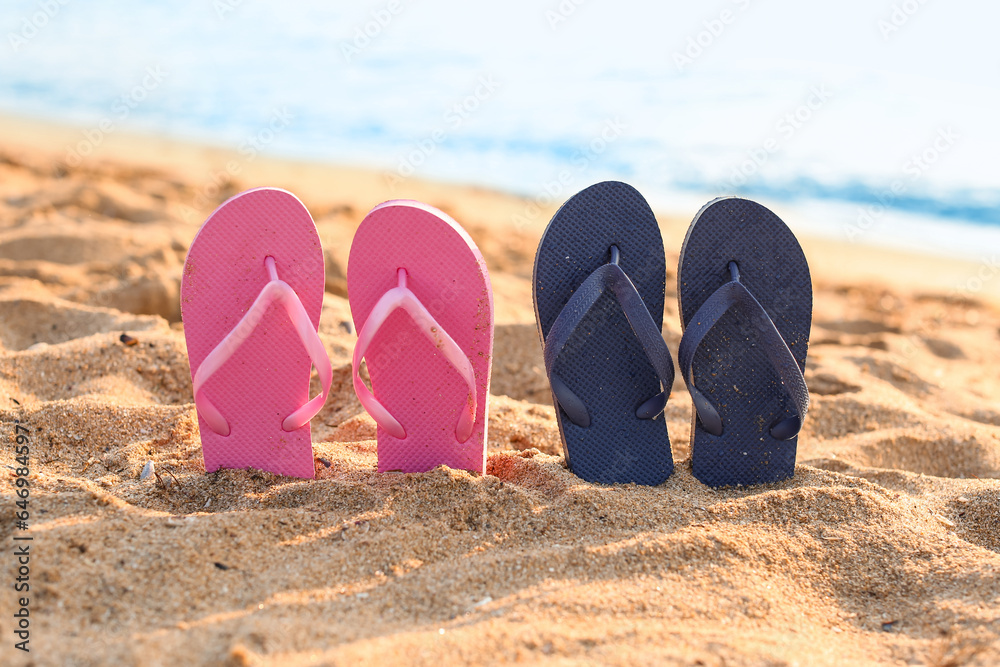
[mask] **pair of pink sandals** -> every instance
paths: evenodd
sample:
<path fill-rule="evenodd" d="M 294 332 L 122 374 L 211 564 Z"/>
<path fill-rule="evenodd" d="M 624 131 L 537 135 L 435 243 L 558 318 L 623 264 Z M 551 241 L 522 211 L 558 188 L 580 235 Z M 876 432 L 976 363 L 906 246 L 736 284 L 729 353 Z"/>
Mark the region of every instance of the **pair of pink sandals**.
<path fill-rule="evenodd" d="M 184 268 L 181 304 L 206 470 L 253 467 L 288 476 L 312 478 L 315 470 L 309 421 L 324 407 L 333 381 L 331 362 L 317 333 L 325 288 L 325 260 L 316 226 L 304 205 L 292 193 L 272 187 L 247 191 L 228 200 L 209 217 L 193 240 Z M 349 300 L 358 338 L 353 357 L 353 383 L 360 402 L 377 423 L 378 471 L 422 472 L 441 465 L 483 473 L 485 466 L 488 398 L 493 344 L 493 296 L 485 261 L 469 235 L 445 213 L 416 201 L 396 200 L 377 205 L 360 224 L 351 247 L 348 268 Z M 309 398 L 311 370 L 315 366 L 322 391 Z M 372 390 L 367 387 L 359 374 L 361 360 L 366 359 Z"/>

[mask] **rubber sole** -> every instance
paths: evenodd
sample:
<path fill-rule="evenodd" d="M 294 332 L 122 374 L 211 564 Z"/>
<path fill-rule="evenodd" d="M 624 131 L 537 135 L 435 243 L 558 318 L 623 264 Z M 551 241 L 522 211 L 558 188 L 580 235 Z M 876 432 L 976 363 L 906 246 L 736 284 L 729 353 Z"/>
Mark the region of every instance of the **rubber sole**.
<path fill-rule="evenodd" d="M 459 224 L 441 211 L 416 201 L 394 200 L 376 206 L 361 223 L 352 242 L 347 273 L 350 306 L 356 329 L 360 332 L 379 299 L 397 284 L 397 270 L 404 267 L 408 274 L 408 287 L 464 352 L 473 366 L 476 383 L 476 419 L 472 434 L 464 443 L 456 440 L 456 424 L 469 396 L 466 383 L 437 347 L 419 331 L 408 313 L 400 309 L 390 314 L 372 341 L 365 359 L 374 395 L 405 428 L 406 438 L 396 438 L 380 426 L 377 430 L 379 472 L 424 472 L 441 464 L 482 474 L 485 470 L 489 389 L 493 343 L 493 297 L 488 271 L 479 249 Z"/>
<path fill-rule="evenodd" d="M 787 479 L 794 474 L 798 436 L 786 441 L 775 440 L 768 432 L 771 425 L 796 413 L 763 349 L 757 345 L 755 331 L 738 312 L 728 311 L 706 336 L 694 357 L 693 381 L 718 410 L 723 420 L 723 434 L 714 436 L 704 430 L 693 410 L 691 433 L 693 474 L 702 482 L 713 487 L 759 484 Z M 742 282 L 764 307 L 801 368 L 805 369 L 812 314 L 812 285 L 806 258 L 792 231 L 773 212 L 750 200 L 732 197 L 713 200 L 698 212 L 687 232 L 680 255 L 677 294 L 683 328 L 703 303 L 729 278 L 728 262 L 736 261 Z"/>
<path fill-rule="evenodd" d="M 660 391 L 660 383 L 613 294 L 603 294 L 568 342 L 553 370 L 586 405 L 592 419 L 590 427 L 577 426 L 557 407 L 557 415 L 568 465 L 576 475 L 590 482 L 656 485 L 666 480 L 674 470 L 669 439 L 663 415 L 651 420 L 635 417 L 636 407 Z M 533 270 L 533 291 L 536 319 L 543 346 L 550 328 L 571 295 L 595 269 L 608 262 L 611 245 L 620 249 L 620 265 L 638 290 L 658 329 L 662 329 L 665 282 L 665 260 L 662 240 L 657 222 L 645 199 L 632 187 L 620 182 L 600 182 L 570 198 L 552 218 L 541 239 Z"/>
<path fill-rule="evenodd" d="M 195 371 L 209 354 L 240 321 L 269 280 L 264 258 L 274 257 L 280 278 L 289 284 L 301 300 L 315 328 L 319 324 L 325 281 L 323 252 L 315 224 L 304 205 L 292 194 L 275 188 L 258 188 L 236 195 L 217 209 L 206 221 L 192 242 L 185 264 L 180 297 L 190 367 Z M 282 420 L 309 400 L 311 361 L 283 307 L 274 304 L 232 357 L 207 382 L 203 390 L 228 421 L 232 431 L 228 436 L 218 435 L 199 414 L 199 426 L 206 472 L 221 468 L 257 468 L 280 474 L 309 478 L 315 475 L 309 423 L 289 433 L 282 429 Z"/>

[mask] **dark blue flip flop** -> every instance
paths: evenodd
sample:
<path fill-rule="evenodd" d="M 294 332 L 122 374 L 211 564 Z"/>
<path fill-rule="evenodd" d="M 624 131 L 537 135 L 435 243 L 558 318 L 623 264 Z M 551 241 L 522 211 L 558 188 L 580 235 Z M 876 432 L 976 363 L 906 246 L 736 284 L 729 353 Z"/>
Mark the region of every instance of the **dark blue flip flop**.
<path fill-rule="evenodd" d="M 699 211 L 688 231 L 679 257 L 678 296 L 683 329 L 678 362 L 694 403 L 691 443 L 693 475 L 709 486 L 751 485 L 787 479 L 794 475 L 797 436 L 808 410 L 809 394 L 803 377 L 811 325 L 812 287 L 807 261 L 793 233 L 774 213 L 753 201 L 732 197 L 713 200 Z"/>
<path fill-rule="evenodd" d="M 568 200 L 553 217 L 541 239 L 534 266 L 534 306 L 569 469 L 588 482 L 658 484 L 671 476 L 673 465 L 668 434 L 662 412 L 672 386 L 674 367 L 661 333 L 665 283 L 665 255 L 657 222 L 645 199 L 633 188 L 620 182 L 604 182 L 589 187 Z"/>

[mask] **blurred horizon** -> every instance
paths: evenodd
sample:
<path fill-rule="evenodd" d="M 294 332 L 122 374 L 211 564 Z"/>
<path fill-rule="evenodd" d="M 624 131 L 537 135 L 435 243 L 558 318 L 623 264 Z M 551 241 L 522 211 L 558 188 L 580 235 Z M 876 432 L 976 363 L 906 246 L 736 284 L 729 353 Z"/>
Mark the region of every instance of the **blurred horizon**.
<path fill-rule="evenodd" d="M 532 198 L 560 201 L 593 182 L 612 178 L 635 184 L 655 207 L 692 213 L 709 197 L 736 193 L 776 204 L 799 228 L 836 238 L 978 258 L 985 249 L 1000 248 L 1000 184 L 994 162 L 1000 141 L 995 109 L 1000 108 L 1000 53 L 988 51 L 1000 6 L 964 0 L 947 4 L 902 0 L 812 6 L 785 0 L 729 0 L 698 7 L 677 3 L 515 0 L 502 6 L 472 6 L 452 0 L 386 0 L 339 6 L 314 1 L 283 5 L 271 0 L 153 2 L 15 0 L 4 15 L 0 61 L 0 111 L 82 126 L 79 143 L 67 147 L 67 160 L 100 157 L 100 135 L 123 129 L 229 146 L 247 154 L 310 159 L 382 170 L 390 184 L 415 176 L 501 189 Z"/>

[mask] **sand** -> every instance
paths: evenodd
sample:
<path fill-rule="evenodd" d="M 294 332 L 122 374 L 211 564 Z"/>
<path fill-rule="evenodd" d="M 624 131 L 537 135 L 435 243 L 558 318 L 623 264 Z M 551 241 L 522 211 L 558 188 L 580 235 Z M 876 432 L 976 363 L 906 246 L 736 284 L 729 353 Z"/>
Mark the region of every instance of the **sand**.
<path fill-rule="evenodd" d="M 441 664 L 990 665 L 1000 663 L 1000 387 L 996 363 L 1000 346 L 1000 276 L 974 281 L 981 265 L 816 239 L 802 239 L 814 272 L 816 307 L 807 376 L 813 399 L 793 480 L 762 487 L 713 491 L 691 477 L 689 458 L 690 399 L 679 380 L 665 412 L 678 467 L 666 484 L 653 488 L 586 484 L 565 469 L 530 306 L 530 277 L 533 249 L 553 208 L 487 190 L 409 179 L 393 189 L 380 172 L 254 158 L 222 182 L 215 178 L 236 155 L 217 149 L 115 134 L 79 166 L 61 164 L 80 130 L 2 118 L 0 135 L 0 415 L 2 419 L 0 653 L 2 664 L 272 665 Z M 204 217 L 227 196 L 256 185 L 285 186 L 300 195 L 313 213 L 327 252 L 328 280 L 320 333 L 336 368 L 331 399 L 313 422 L 317 480 L 303 481 L 250 470 L 204 472 L 176 292 L 186 250 Z M 351 234 L 372 205 L 399 196 L 417 197 L 452 213 L 470 232 L 486 256 L 496 293 L 497 321 L 487 475 L 440 469 L 417 475 L 377 475 L 374 424 L 352 394 L 349 365 L 353 339 L 343 277 Z M 14 536 L 30 535 L 30 655 L 14 650 Z M 30 531 L 15 529 L 14 419 L 30 429 Z M 687 220 L 660 216 L 668 252 L 666 339 L 674 355 L 680 337 L 673 269 Z M 148 460 L 156 474 L 139 479 Z"/>

